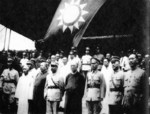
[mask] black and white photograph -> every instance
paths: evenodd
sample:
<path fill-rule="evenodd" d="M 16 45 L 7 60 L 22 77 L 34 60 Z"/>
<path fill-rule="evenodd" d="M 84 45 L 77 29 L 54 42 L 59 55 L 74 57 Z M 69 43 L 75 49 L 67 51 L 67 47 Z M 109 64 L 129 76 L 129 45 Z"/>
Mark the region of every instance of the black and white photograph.
<path fill-rule="evenodd" d="M 150 112 L 150 0 L 0 0 L 0 114 L 149 114 Z"/>

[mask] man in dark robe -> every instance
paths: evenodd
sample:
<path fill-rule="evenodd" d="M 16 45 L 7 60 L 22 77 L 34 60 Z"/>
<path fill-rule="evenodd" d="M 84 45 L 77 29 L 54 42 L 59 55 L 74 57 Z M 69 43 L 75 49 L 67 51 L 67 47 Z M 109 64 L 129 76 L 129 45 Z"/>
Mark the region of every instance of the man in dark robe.
<path fill-rule="evenodd" d="M 77 71 L 78 65 L 76 61 L 72 61 L 71 65 L 71 69 L 72 73 L 68 74 L 67 78 L 66 79 L 65 88 L 66 92 L 65 105 L 65 114 L 81 114 L 82 112 L 82 98 L 84 93 L 85 81 L 84 76 L 82 75 Z"/>
<path fill-rule="evenodd" d="M 34 87 L 33 99 L 34 105 L 34 114 L 45 114 L 46 112 L 46 102 L 44 98 L 44 89 L 45 85 L 46 77 L 48 74 L 47 70 L 48 68 L 48 64 L 46 62 L 42 62 L 40 65 L 40 70 L 41 72 L 37 74 L 37 76 L 35 80 Z"/>

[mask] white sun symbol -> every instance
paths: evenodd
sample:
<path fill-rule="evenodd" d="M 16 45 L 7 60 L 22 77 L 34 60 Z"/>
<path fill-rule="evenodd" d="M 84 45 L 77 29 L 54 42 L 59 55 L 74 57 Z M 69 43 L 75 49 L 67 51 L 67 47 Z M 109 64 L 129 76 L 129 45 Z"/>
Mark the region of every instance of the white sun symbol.
<path fill-rule="evenodd" d="M 61 15 L 57 18 L 59 21 L 59 22 L 58 26 L 62 26 L 63 28 L 63 33 L 68 27 L 70 30 L 72 34 L 72 32 L 74 27 L 77 29 L 79 29 L 79 22 L 85 22 L 84 17 L 83 19 L 83 15 L 87 14 L 88 12 L 84 10 L 83 10 L 87 4 L 80 4 L 80 0 L 77 0 L 75 3 L 75 0 L 73 0 L 69 3 L 65 3 L 65 5 L 64 9 L 61 9 L 60 11 Z"/>

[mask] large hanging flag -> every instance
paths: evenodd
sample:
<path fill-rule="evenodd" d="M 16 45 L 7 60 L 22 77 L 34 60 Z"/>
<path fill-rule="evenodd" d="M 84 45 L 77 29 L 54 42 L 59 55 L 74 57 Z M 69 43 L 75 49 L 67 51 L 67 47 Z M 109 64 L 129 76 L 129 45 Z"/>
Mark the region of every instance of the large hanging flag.
<path fill-rule="evenodd" d="M 107 0 L 62 0 L 56 12 L 50 25 L 44 38 L 44 41 L 49 40 L 47 39 L 51 40 L 52 43 L 54 39 L 55 40 L 62 42 L 60 41 L 66 40 L 73 41 L 74 45 L 76 46 L 79 42 L 88 26 L 91 21 L 97 12 L 105 2 Z M 70 43 L 72 43 L 71 41 Z"/>

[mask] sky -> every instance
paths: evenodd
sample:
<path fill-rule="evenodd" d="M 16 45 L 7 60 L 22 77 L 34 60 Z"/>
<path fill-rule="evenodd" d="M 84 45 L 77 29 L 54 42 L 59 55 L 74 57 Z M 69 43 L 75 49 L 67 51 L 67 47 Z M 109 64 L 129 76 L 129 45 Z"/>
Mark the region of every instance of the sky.
<path fill-rule="evenodd" d="M 6 27 L 0 24 L 0 51 L 4 49 L 4 45 L 5 46 L 5 50 L 8 50 L 9 47 L 9 50 L 27 50 L 25 49 L 31 50 L 35 50 L 35 45 L 34 41 L 33 41 L 30 39 L 16 32 L 11 30 L 10 43 L 10 44 L 8 47 L 9 41 L 10 30 L 11 29 L 7 28 L 7 34 L 6 31 Z M 6 34 L 6 41 L 5 38 L 5 32 Z"/>

